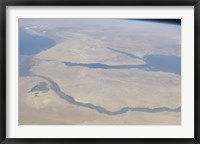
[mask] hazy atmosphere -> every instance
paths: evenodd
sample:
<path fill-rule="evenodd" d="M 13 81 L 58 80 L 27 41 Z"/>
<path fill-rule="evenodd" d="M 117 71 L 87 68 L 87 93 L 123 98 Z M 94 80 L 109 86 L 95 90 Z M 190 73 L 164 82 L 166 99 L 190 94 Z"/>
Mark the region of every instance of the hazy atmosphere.
<path fill-rule="evenodd" d="M 19 125 L 181 125 L 181 20 L 177 19 L 120 19 L 53 19 L 19 18 Z"/>

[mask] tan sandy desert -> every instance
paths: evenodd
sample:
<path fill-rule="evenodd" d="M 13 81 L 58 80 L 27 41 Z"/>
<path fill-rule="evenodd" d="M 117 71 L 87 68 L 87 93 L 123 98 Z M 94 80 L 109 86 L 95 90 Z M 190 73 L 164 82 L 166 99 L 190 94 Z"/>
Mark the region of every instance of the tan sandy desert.
<path fill-rule="evenodd" d="M 172 24 L 159 21 L 116 19 L 19 19 L 19 113 L 19 125 L 181 125 L 181 29 L 180 24 Z"/>

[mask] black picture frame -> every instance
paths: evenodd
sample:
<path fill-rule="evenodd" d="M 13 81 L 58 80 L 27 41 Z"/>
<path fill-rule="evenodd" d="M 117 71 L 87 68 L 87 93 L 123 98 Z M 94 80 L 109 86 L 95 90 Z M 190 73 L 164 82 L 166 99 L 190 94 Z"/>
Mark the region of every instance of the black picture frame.
<path fill-rule="evenodd" d="M 168 144 L 200 144 L 200 109 L 199 86 L 199 74 L 200 48 L 200 0 L 105 0 L 107 1 L 99 0 L 0 0 L 0 45 L 1 43 L 0 52 L 0 59 L 1 57 L 0 64 L 1 73 L 0 80 L 0 142 L 6 144 L 24 144 L 28 143 L 47 144 L 55 144 L 60 143 L 77 144 L 81 143 L 94 144 L 115 144 L 113 143 L 120 144 L 155 144 L 159 143 Z M 6 138 L 6 7 L 8 6 L 194 6 L 195 10 L 195 20 L 194 24 L 195 32 L 194 40 L 195 44 L 195 61 L 194 65 L 195 67 L 194 71 L 195 79 L 194 86 L 195 94 L 194 99 L 195 97 L 194 109 L 195 115 L 194 120 L 194 138 L 124 138 L 117 138 L 119 139 L 111 138 L 61 138 L 63 139 L 55 138 Z"/>

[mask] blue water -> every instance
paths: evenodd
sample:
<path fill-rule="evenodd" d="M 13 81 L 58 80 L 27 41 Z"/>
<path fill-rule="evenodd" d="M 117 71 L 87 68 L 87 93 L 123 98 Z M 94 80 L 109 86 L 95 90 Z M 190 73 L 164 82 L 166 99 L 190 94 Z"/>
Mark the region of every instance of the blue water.
<path fill-rule="evenodd" d="M 150 69 L 148 70 L 155 71 L 161 71 L 173 73 L 180 75 L 181 75 L 181 57 L 179 56 L 174 56 L 158 55 L 145 55 L 144 58 L 144 60 L 147 64 L 144 66 Z"/>
<path fill-rule="evenodd" d="M 123 55 L 125 55 L 134 59 L 144 60 L 147 64 L 143 65 L 136 66 L 132 65 L 133 66 L 129 65 L 128 66 L 126 65 L 119 66 L 117 67 L 122 69 L 125 68 L 137 68 L 145 70 L 158 71 L 170 72 L 181 75 L 181 58 L 180 56 L 176 56 L 158 55 L 146 55 L 143 57 L 139 57 L 131 53 L 126 52 L 118 49 L 116 48 L 110 48 L 108 47 L 107 49 L 111 50 L 111 51 L 119 53 Z M 114 66 L 108 67 L 110 66 L 104 66 L 101 68 L 117 68 L 116 66 L 112 67 Z M 102 66 L 98 64 L 97 64 L 97 66 Z"/>
<path fill-rule="evenodd" d="M 50 88 L 58 95 L 63 99 L 67 101 L 71 104 L 73 104 L 80 107 L 83 107 L 95 110 L 101 113 L 109 115 L 117 115 L 125 113 L 130 111 L 147 112 L 153 113 L 162 112 L 179 112 L 181 111 L 181 107 L 174 108 L 162 107 L 153 108 L 143 107 L 124 107 L 118 110 L 114 111 L 110 111 L 103 107 L 99 105 L 95 105 L 90 103 L 86 103 L 80 102 L 76 100 L 71 96 L 63 92 L 60 88 L 58 84 L 49 78 L 48 78 L 44 76 L 36 75 L 34 76 L 40 77 L 47 80 L 50 84 Z"/>
<path fill-rule="evenodd" d="M 38 53 L 42 51 L 54 46 L 56 43 L 55 41 L 47 37 L 34 34 L 29 34 L 25 29 L 19 28 L 19 54 L 22 55 L 33 55 Z"/>
<path fill-rule="evenodd" d="M 19 58 L 19 74 L 18 72 L 19 76 L 27 76 L 31 74 L 29 70 L 34 64 L 32 61 L 33 57 L 34 56 L 26 55 L 20 55 Z"/>
<path fill-rule="evenodd" d="M 30 75 L 29 69 L 34 65 L 33 61 L 32 60 L 34 55 L 41 52 L 42 51 L 54 46 L 56 43 L 55 41 L 47 37 L 39 35 L 34 34 L 29 34 L 25 29 L 21 28 L 19 28 L 19 76 L 26 76 Z"/>
<path fill-rule="evenodd" d="M 147 64 L 139 65 L 109 65 L 101 63 L 92 63 L 84 64 L 86 63 L 81 63 L 63 62 L 65 65 L 70 66 L 79 66 L 91 68 L 112 69 L 130 69 L 135 68 L 140 69 L 146 71 L 160 71 L 178 74 L 179 75 L 181 75 L 181 57 L 177 56 L 156 55 L 145 55 L 145 56 L 141 58 L 127 52 L 125 52 L 115 48 L 106 48 L 114 52 L 116 52 L 127 56 L 136 59 L 144 60 Z M 20 60 L 19 58 L 20 67 L 19 74 L 22 75 L 27 75 L 29 74 L 29 70 L 32 65 L 30 57 L 26 57 L 29 56 L 34 55 L 42 51 L 54 46 L 56 43 L 55 41 L 47 37 L 43 36 L 30 34 L 24 29 L 20 28 L 19 31 L 19 50 Z"/>
<path fill-rule="evenodd" d="M 91 68 L 108 69 L 130 69 L 135 68 L 140 69 L 146 71 L 161 71 L 165 72 L 174 73 L 180 75 L 181 75 L 181 57 L 177 56 L 173 56 L 157 55 L 145 55 L 143 59 L 147 64 L 139 65 L 110 65 L 99 63 L 81 63 L 63 62 L 63 63 L 68 66 L 78 66 Z"/>
<path fill-rule="evenodd" d="M 133 54 L 120 50 L 108 47 L 106 48 L 108 49 L 115 52 L 122 54 L 135 59 L 136 58 L 137 59 L 141 59 L 141 58 Z"/>

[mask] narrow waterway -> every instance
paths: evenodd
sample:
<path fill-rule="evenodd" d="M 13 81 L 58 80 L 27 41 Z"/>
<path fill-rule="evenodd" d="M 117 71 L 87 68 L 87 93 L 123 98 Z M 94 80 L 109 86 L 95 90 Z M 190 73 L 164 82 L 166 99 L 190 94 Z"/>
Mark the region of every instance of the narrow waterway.
<path fill-rule="evenodd" d="M 109 115 L 116 115 L 125 113 L 130 111 L 145 112 L 155 113 L 158 112 L 179 112 L 181 111 L 181 107 L 174 108 L 174 109 L 166 107 L 149 108 L 145 107 L 125 107 L 120 109 L 116 111 L 110 111 L 105 108 L 101 106 L 97 106 L 93 104 L 89 103 L 85 103 L 76 101 L 73 97 L 66 94 L 62 91 L 61 90 L 58 84 L 49 78 L 48 78 L 44 76 L 39 75 L 35 75 L 35 76 L 40 77 L 46 80 L 50 83 L 50 88 L 59 96 L 63 99 L 67 101 L 68 103 L 79 106 L 91 109 L 97 111 L 97 112 Z"/>
<path fill-rule="evenodd" d="M 93 68 L 96 69 L 139 69 L 145 71 L 160 71 L 164 72 L 173 73 L 179 75 L 181 75 L 181 57 L 177 56 L 156 55 L 145 55 L 143 58 L 143 59 L 146 63 L 147 64 L 137 65 L 109 65 L 101 63 L 82 63 L 66 62 L 62 62 L 67 66 L 74 67 L 76 66 L 85 67 L 93 69 Z"/>

